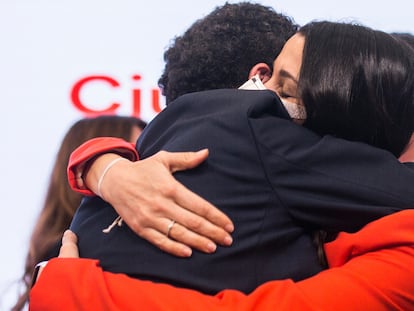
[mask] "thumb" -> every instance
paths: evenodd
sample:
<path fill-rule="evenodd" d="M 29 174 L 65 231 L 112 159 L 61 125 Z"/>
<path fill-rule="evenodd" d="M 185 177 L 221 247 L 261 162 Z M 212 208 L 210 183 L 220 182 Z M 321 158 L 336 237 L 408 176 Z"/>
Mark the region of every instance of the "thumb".
<path fill-rule="evenodd" d="M 201 164 L 208 157 L 209 153 L 208 149 L 203 149 L 196 152 L 176 152 L 172 153 L 168 152 L 164 152 L 162 155 L 163 159 L 162 159 L 165 164 L 170 168 L 171 172 L 174 172 L 193 168 Z"/>
<path fill-rule="evenodd" d="M 79 253 L 77 245 L 77 236 L 72 231 L 68 230 L 67 229 L 64 233 L 62 240 L 62 245 L 60 249 L 59 256 L 59 258 L 79 258 Z"/>

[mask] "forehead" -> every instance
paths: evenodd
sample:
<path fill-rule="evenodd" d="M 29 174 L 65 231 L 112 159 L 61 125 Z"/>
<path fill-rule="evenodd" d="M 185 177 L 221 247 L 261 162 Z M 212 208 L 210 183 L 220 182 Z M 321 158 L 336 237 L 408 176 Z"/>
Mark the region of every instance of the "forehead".
<path fill-rule="evenodd" d="M 281 70 L 288 72 L 296 79 L 300 78 L 299 77 L 300 67 L 301 69 L 303 51 L 305 40 L 304 36 L 298 33 L 290 38 L 285 44 L 279 56 L 275 59 L 274 66 L 274 72 L 278 72 Z"/>

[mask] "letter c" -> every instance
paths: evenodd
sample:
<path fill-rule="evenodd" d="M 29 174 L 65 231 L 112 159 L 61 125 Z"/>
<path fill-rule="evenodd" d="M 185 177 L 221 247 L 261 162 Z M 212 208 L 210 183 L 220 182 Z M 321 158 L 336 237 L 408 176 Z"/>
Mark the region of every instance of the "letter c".
<path fill-rule="evenodd" d="M 108 108 L 101 110 L 97 110 L 91 109 L 85 106 L 82 102 L 80 98 L 80 94 L 83 87 L 88 83 L 95 81 L 103 81 L 109 83 L 113 87 L 118 87 L 121 85 L 117 81 L 107 76 L 101 76 L 97 75 L 95 76 L 88 76 L 79 80 L 77 83 L 75 83 L 71 91 L 71 99 L 75 107 L 81 111 L 86 114 L 92 115 L 101 114 L 115 114 L 116 110 L 119 108 L 120 104 L 115 102 L 111 104 Z"/>

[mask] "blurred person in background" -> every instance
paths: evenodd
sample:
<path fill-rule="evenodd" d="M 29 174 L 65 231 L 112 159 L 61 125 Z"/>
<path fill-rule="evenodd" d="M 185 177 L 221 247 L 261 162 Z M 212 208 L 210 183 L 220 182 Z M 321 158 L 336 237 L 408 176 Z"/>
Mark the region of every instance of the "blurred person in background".
<path fill-rule="evenodd" d="M 84 142 L 92 138 L 105 136 L 112 137 L 119 137 L 134 144 L 147 123 L 142 120 L 134 117 L 110 115 L 104 115 L 96 117 L 80 119 L 71 126 L 65 135 L 58 150 L 51 174 L 48 188 L 42 209 L 36 221 L 30 238 L 29 249 L 26 257 L 25 268 L 21 281 L 24 286 L 24 290 L 12 310 L 15 311 L 22 310 L 28 301 L 30 285 L 34 267 L 39 262 L 55 257 L 59 254 L 60 242 L 63 233 L 70 225 L 72 218 L 82 199 L 82 195 L 71 190 L 66 178 L 68 161 L 71 152 Z"/>

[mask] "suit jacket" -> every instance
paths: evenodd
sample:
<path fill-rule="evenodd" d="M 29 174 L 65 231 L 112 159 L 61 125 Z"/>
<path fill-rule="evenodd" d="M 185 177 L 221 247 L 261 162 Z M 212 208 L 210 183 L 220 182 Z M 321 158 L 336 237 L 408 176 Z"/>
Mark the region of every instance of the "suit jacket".
<path fill-rule="evenodd" d="M 224 211 L 234 221 L 233 246 L 219 247 L 214 254 L 193 253 L 190 259 L 176 258 L 163 252 L 137 236 L 125 225 L 114 228 L 108 235 L 101 232 L 118 216 L 111 207 L 99 198 L 85 198 L 75 217 L 71 228 L 79 235 L 80 256 L 99 259 L 104 270 L 126 273 L 140 278 L 170 283 L 174 285 L 193 288 L 208 293 L 214 293 L 225 288 L 233 288 L 248 292 L 268 280 L 289 278 L 300 280 L 315 274 L 323 268 L 318 261 L 310 232 L 319 229 L 330 231 L 355 231 L 374 219 L 414 205 L 414 172 L 398 162 L 390 153 L 359 143 L 346 141 L 329 136 L 320 137 L 305 128 L 291 122 L 278 97 L 270 91 L 216 90 L 185 95 L 173 102 L 150 123 L 138 139 L 137 148 L 142 159 L 162 150 L 173 151 L 188 151 L 209 148 L 210 154 L 207 161 L 195 169 L 174 174 L 179 181 Z"/>

